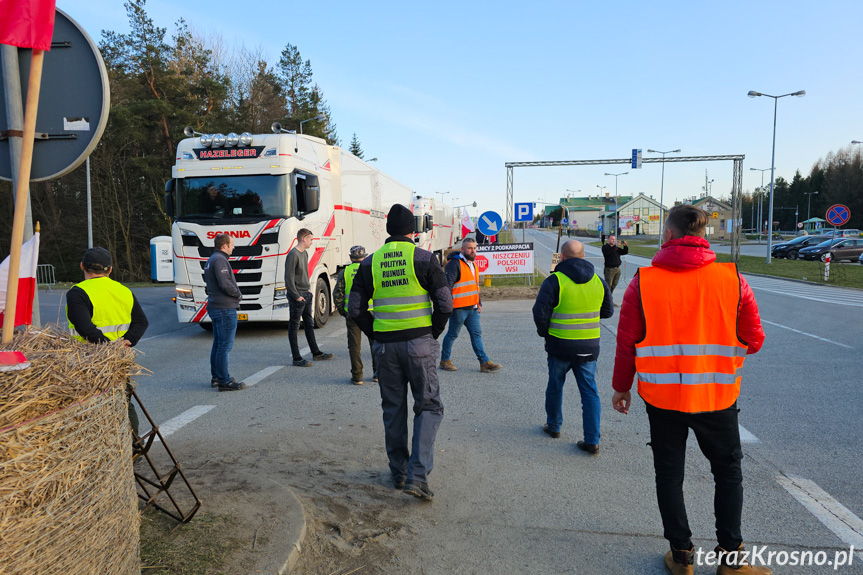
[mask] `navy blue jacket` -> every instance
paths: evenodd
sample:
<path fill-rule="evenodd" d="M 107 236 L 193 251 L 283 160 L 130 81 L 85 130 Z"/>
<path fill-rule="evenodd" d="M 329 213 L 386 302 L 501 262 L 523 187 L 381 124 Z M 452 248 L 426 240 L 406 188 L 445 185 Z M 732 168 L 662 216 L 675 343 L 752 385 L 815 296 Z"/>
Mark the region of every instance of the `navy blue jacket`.
<path fill-rule="evenodd" d="M 551 318 L 554 308 L 558 305 L 560 290 L 558 279 L 553 273 L 543 283 L 538 294 L 533 310 L 533 314 L 538 334 L 546 340 L 545 348 L 548 354 L 562 360 L 580 362 L 595 361 L 599 354 L 599 339 L 579 340 L 565 340 L 553 337 L 548 334 Z M 570 258 L 561 262 L 556 266 L 555 271 L 560 272 L 576 283 L 583 284 L 591 280 L 595 273 L 594 265 L 582 258 Z M 605 292 L 600 311 L 600 318 L 611 318 L 614 312 L 613 300 L 609 287 L 604 280 L 600 277 Z"/>

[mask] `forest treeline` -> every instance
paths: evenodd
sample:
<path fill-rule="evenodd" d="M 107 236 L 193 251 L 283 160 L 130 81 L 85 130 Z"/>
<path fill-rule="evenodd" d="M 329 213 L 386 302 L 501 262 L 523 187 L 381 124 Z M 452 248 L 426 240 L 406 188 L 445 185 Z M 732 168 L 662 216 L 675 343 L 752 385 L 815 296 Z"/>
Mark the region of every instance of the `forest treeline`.
<path fill-rule="evenodd" d="M 229 46 L 222 38 L 197 32 L 182 20 L 176 23 L 171 34 L 152 20 L 146 10 L 146 0 L 129 0 L 126 4 L 130 32 L 102 31 L 99 46 L 109 73 L 111 110 L 105 133 L 91 157 L 94 244 L 106 247 L 114 254 L 115 278 L 124 281 L 149 279 L 149 242 L 152 237 L 170 234 L 170 222 L 164 211 L 164 186 L 171 173 L 177 143 L 182 139 L 185 125 L 207 133 L 249 132 L 266 134 L 275 120 L 288 129 L 298 129 L 300 121 L 320 116 L 324 117 L 304 124 L 303 131 L 338 145 L 337 129 L 321 87 L 314 81 L 310 59 L 303 59 L 297 47 L 287 43 L 273 66 L 260 50 Z M 54 264 L 58 280 L 81 280 L 78 264 L 87 245 L 86 174 L 84 164 L 66 177 L 30 185 L 34 219 L 42 223 L 41 263 Z M 846 203 L 853 216 L 847 227 L 863 228 L 863 166 L 860 149 L 851 147 L 827 154 L 804 176 L 798 171 L 790 182 L 777 177 L 775 208 L 799 208 L 799 221 L 806 219 L 807 200 L 811 197 L 811 215 L 821 217 L 832 203 Z M 8 254 L 13 208 L 11 184 L 0 181 L 0 252 Z M 752 224 L 752 205 L 757 205 L 758 191 L 744 194 L 742 220 L 746 229 Z M 781 229 L 792 229 L 795 210 L 775 209 L 775 217 Z M 364 156 L 355 133 L 348 148 L 359 157 Z"/>

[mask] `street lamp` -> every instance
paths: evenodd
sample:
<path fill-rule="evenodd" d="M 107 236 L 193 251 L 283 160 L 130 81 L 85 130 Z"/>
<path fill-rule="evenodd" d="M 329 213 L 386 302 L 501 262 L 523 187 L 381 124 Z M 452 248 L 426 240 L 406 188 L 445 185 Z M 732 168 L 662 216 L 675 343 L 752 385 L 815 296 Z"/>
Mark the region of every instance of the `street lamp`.
<path fill-rule="evenodd" d="M 615 222 L 614 233 L 616 236 L 619 226 L 618 201 L 619 200 L 618 191 L 618 177 L 622 175 L 627 175 L 629 171 L 621 173 L 616 174 L 606 173 L 603 175 L 615 177 Z"/>
<path fill-rule="evenodd" d="M 658 249 L 661 249 L 663 225 L 663 212 L 664 208 L 663 204 L 664 186 L 664 165 L 665 155 L 669 153 L 681 153 L 680 149 L 665 152 L 648 149 L 648 153 L 656 153 L 662 155 L 662 174 L 661 185 L 660 208 L 660 225 L 658 243 Z"/>
<path fill-rule="evenodd" d="M 600 202 L 601 200 L 602 202 L 605 191 L 607 188 L 607 186 L 602 186 L 597 184 L 596 187 L 600 189 Z M 608 222 L 603 221 L 603 230 L 605 230 L 606 226 L 604 225 Z M 603 203 L 603 208 L 604 206 L 604 201 Z"/>
<path fill-rule="evenodd" d="M 758 221 L 759 225 L 758 232 L 758 243 L 761 244 L 761 232 L 763 224 L 761 223 L 763 220 L 762 205 L 763 201 L 764 181 L 764 171 L 770 171 L 770 168 L 762 169 L 750 168 L 750 171 L 761 171 L 761 186 L 759 189 L 759 200 Z"/>
<path fill-rule="evenodd" d="M 853 140 L 852 140 L 851 144 L 863 144 L 863 141 Z"/>
<path fill-rule="evenodd" d="M 304 133 L 303 132 L 303 124 L 310 121 L 315 121 L 322 120 L 326 119 L 324 114 L 320 114 L 316 116 L 299 122 L 300 134 Z"/>
<path fill-rule="evenodd" d="M 448 191 L 446 192 L 435 192 L 436 194 L 440 194 L 441 196 L 441 197 L 440 201 L 443 202 L 443 196 L 452 192 Z"/>
<path fill-rule="evenodd" d="M 811 217 L 811 195 L 816 195 L 820 192 L 816 191 L 813 191 L 815 192 L 807 192 L 804 194 L 808 196 L 807 209 L 807 222 Z"/>
<path fill-rule="evenodd" d="M 804 97 L 806 93 L 804 89 L 799 91 L 778 96 L 774 96 L 753 91 L 748 91 L 748 96 L 752 98 L 763 96 L 773 98 L 774 100 L 774 120 L 773 139 L 771 167 L 770 195 L 769 199 L 768 230 L 767 246 L 766 263 L 771 264 L 771 252 L 773 225 L 774 178 L 775 154 L 776 123 L 778 104 L 778 99 L 788 96 Z"/>

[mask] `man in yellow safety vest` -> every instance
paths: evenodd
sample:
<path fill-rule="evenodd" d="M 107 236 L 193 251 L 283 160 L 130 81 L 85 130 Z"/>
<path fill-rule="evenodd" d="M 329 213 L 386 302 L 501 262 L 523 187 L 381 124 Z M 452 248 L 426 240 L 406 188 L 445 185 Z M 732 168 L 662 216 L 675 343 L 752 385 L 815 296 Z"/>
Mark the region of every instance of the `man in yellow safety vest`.
<path fill-rule="evenodd" d="M 66 311 L 71 333 L 79 340 L 94 343 L 106 343 L 115 341 L 127 347 L 135 346 L 148 328 L 148 320 L 140 304 L 132 292 L 126 287 L 108 277 L 112 271 L 112 258 L 109 251 L 101 247 L 87 249 L 80 265 L 86 279 L 71 288 L 66 294 Z M 133 429 L 138 435 L 138 419 L 134 407 L 129 403 L 129 418 Z"/>
<path fill-rule="evenodd" d="M 562 392 L 567 373 L 571 370 L 576 378 L 581 398 L 584 439 L 577 442 L 577 447 L 590 454 L 598 454 L 600 433 L 600 403 L 595 380 L 596 365 L 600 349 L 600 318 L 611 318 L 615 312 L 610 288 L 596 273 L 593 265 L 584 259 L 584 247 L 578 240 L 567 240 L 561 248 L 561 261 L 550 276 L 542 284 L 533 309 L 534 319 L 538 334 L 545 338 L 549 373 L 545 404 L 547 416 L 543 431 L 553 438 L 559 438 L 562 421 Z"/>
<path fill-rule="evenodd" d="M 351 364 L 351 382 L 357 385 L 363 385 L 363 365 L 361 354 L 362 331 L 355 321 L 348 316 L 348 302 L 353 283 L 361 262 L 366 256 L 365 246 L 357 245 L 350 248 L 350 255 L 351 263 L 339 272 L 333 294 L 333 300 L 338 313 L 346 319 L 348 346 Z M 374 354 L 372 354 L 373 370 L 373 381 L 377 383 L 377 363 Z"/>
<path fill-rule="evenodd" d="M 354 279 L 348 301 L 349 315 L 373 341 L 372 348 L 377 360 L 387 453 L 394 486 L 415 497 L 430 501 L 434 495 L 428 484 L 428 474 L 432 471 L 435 439 L 443 414 L 436 368 L 439 345 L 436 340 L 443 331 L 452 310 L 452 296 L 442 268 L 431 252 L 418 248 L 408 236 L 415 229 L 412 212 L 403 205 L 395 204 L 388 213 L 386 228 L 390 236 L 384 246 L 363 260 Z M 408 445 L 407 408 L 407 385 L 414 398 L 414 428 L 411 450 Z M 373 300 L 374 316 L 369 311 L 369 300 Z"/>

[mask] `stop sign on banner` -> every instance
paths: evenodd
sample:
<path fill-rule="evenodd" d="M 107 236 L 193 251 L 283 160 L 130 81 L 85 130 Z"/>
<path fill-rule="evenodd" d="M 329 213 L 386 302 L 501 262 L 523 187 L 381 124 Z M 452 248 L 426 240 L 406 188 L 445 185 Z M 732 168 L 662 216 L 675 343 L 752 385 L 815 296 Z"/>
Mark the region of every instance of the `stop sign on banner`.
<path fill-rule="evenodd" d="M 474 263 L 477 267 L 479 273 L 483 273 L 489 268 L 489 263 L 488 259 L 484 256 L 476 256 Z"/>

